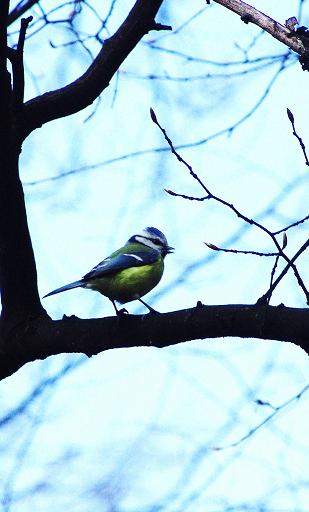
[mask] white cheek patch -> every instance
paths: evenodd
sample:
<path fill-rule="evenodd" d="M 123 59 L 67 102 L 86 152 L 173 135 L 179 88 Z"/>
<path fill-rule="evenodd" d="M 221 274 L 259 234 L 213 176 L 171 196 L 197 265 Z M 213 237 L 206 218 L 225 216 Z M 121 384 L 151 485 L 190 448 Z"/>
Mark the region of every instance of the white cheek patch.
<path fill-rule="evenodd" d="M 142 243 L 142 244 L 147 246 L 158 251 L 160 251 L 159 247 L 155 244 L 149 239 L 147 237 L 143 237 L 138 235 L 135 237 L 138 242 Z"/>
<path fill-rule="evenodd" d="M 138 261 L 143 262 L 143 258 L 139 257 L 139 256 L 132 254 L 128 254 L 124 253 L 123 256 L 129 257 L 133 258 Z"/>

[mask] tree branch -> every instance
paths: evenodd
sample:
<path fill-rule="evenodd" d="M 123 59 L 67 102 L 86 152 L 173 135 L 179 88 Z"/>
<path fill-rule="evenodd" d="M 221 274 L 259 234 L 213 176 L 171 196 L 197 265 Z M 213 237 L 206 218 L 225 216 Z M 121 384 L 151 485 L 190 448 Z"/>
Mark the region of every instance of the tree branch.
<path fill-rule="evenodd" d="M 163 1 L 164 0 L 137 0 L 133 8 L 126 19 L 114 35 L 105 41 L 101 50 L 86 72 L 79 78 L 70 84 L 57 90 L 46 93 L 27 102 L 24 107 L 24 138 L 35 129 L 50 121 L 73 114 L 90 105 L 101 93 L 108 86 L 111 79 L 125 59 L 131 52 L 144 35 L 151 30 L 164 30 L 172 28 L 155 23 L 155 17 Z"/>
<path fill-rule="evenodd" d="M 272 293 L 282 279 L 290 268 L 291 267 L 291 263 L 294 263 L 298 258 L 309 246 L 309 238 L 299 249 L 291 259 L 289 263 L 285 266 L 277 278 L 272 282 L 270 287 L 266 293 L 261 297 L 258 299 L 257 304 L 262 303 L 266 301 L 271 297 Z"/>
<path fill-rule="evenodd" d="M 8 17 L 8 21 L 7 25 L 9 26 L 19 18 L 22 16 L 36 4 L 41 0 L 26 0 L 26 1 L 18 3 L 9 14 Z"/>
<path fill-rule="evenodd" d="M 284 243 L 282 249 L 276 238 L 275 234 L 272 232 L 262 224 L 246 216 L 231 203 L 218 196 L 214 195 L 204 183 L 193 169 L 193 168 L 177 151 L 172 141 L 168 135 L 166 130 L 161 126 L 153 109 L 150 107 L 150 115 L 153 122 L 160 130 L 169 146 L 173 155 L 175 156 L 180 163 L 184 165 L 191 175 L 199 184 L 207 194 L 206 199 L 212 199 L 232 210 L 235 215 L 247 223 L 256 227 L 268 235 L 271 239 L 276 247 L 278 252 L 278 256 L 282 257 L 288 264 L 288 268 L 292 268 L 298 283 L 300 287 L 303 291 L 306 297 L 307 303 L 309 306 L 309 293 L 294 263 L 295 259 L 290 260 L 283 250 L 286 246 L 286 242 Z M 164 189 L 171 195 L 181 197 L 188 199 L 189 197 Z M 273 283 L 274 288 L 270 288 L 267 294 L 270 299 L 272 291 L 278 284 Z"/>
<path fill-rule="evenodd" d="M 37 276 L 33 252 L 28 227 L 23 192 L 18 171 L 18 162 L 20 150 L 19 123 L 17 104 L 22 108 L 23 83 L 22 50 L 27 21 L 24 21 L 21 32 L 18 49 L 14 55 L 21 56 L 17 65 L 18 70 L 15 82 L 16 90 L 15 98 L 11 85 L 11 78 L 7 68 L 7 14 L 9 1 L 0 2 L 0 283 L 2 308 L 0 328 L 2 337 L 6 337 L 4 333 L 23 318 L 45 314 L 40 302 L 37 287 Z"/>
<path fill-rule="evenodd" d="M 287 108 L 287 114 L 289 119 L 292 126 L 293 132 L 292 132 L 294 136 L 295 136 L 299 143 L 304 156 L 305 162 L 306 165 L 309 166 L 309 160 L 307 154 L 305 145 L 302 139 L 298 133 L 297 132 L 295 126 L 295 122 L 293 114 L 289 108 Z"/>
<path fill-rule="evenodd" d="M 0 156 L 3 157 L 2 152 L 5 148 L 7 141 L 8 111 L 8 100 L 10 89 L 9 79 L 7 69 L 7 33 L 6 29 L 8 12 L 9 4 L 9 0 L 6 0 L 0 3 L 0 84 L 1 88 L 0 101 Z"/>
<path fill-rule="evenodd" d="M 13 99 L 12 103 L 16 114 L 20 114 L 22 110 L 24 98 L 24 71 L 23 54 L 26 32 L 29 25 L 33 18 L 31 17 L 21 19 L 21 24 L 18 42 L 16 49 L 8 48 L 8 57 L 12 64 L 13 74 Z"/>
<path fill-rule="evenodd" d="M 118 348 L 144 346 L 161 348 L 191 340 L 223 337 L 227 336 L 282 341 L 295 343 L 309 354 L 309 309 L 286 308 L 282 305 L 277 307 L 260 305 L 218 305 L 204 306 L 199 303 L 195 308 L 155 315 L 149 314 L 140 316 L 132 315 L 85 320 L 74 317 L 66 317 L 59 321 L 54 321 L 47 317 L 38 319 L 17 327 L 13 332 L 9 343 L 3 347 L 0 362 L 0 379 L 9 376 L 28 362 L 62 353 L 84 353 L 90 357 L 102 351 Z"/>
<path fill-rule="evenodd" d="M 255 24 L 273 36 L 273 37 L 287 46 L 302 57 L 304 56 L 308 56 L 308 50 L 300 37 L 298 36 L 297 31 L 294 32 L 255 8 L 240 0 L 213 0 L 217 3 L 238 14 L 245 23 L 251 23 Z"/>

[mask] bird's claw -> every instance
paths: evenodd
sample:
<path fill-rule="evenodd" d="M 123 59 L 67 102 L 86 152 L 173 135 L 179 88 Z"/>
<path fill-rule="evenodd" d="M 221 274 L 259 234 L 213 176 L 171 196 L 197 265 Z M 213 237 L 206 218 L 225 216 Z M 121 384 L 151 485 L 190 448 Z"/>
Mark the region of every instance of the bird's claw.
<path fill-rule="evenodd" d="M 129 312 L 124 308 L 120 309 L 122 310 L 117 310 L 117 316 L 121 317 L 129 314 Z"/>
<path fill-rule="evenodd" d="M 148 305 L 149 313 L 147 314 L 154 315 L 161 314 L 160 312 L 152 308 L 151 309 Z"/>

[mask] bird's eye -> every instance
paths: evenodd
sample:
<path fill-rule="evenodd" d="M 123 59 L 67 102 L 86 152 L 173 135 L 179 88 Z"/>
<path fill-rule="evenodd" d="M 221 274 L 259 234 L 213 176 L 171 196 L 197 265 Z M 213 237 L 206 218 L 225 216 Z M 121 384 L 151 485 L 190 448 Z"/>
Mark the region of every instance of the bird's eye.
<path fill-rule="evenodd" d="M 152 242 L 156 245 L 161 245 L 161 242 L 160 241 L 156 239 L 152 239 Z"/>

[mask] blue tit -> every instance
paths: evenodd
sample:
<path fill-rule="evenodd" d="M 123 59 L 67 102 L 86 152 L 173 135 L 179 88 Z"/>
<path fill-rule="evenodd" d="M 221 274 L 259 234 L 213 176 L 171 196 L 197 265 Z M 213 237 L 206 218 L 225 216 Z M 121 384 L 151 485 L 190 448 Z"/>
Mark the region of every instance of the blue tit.
<path fill-rule="evenodd" d="M 134 300 L 138 300 L 148 308 L 151 313 L 155 311 L 140 298 L 146 294 L 158 284 L 163 274 L 164 268 L 164 259 L 167 254 L 171 253 L 174 249 L 168 245 L 167 240 L 164 234 L 156 228 L 152 227 L 146 227 L 145 229 L 130 238 L 125 245 L 106 258 L 97 265 L 81 279 L 56 289 L 46 295 L 46 297 L 68 290 L 79 287 L 94 290 L 109 298 L 113 304 L 117 315 L 121 313 L 116 306 L 116 302 L 123 304 Z"/>

